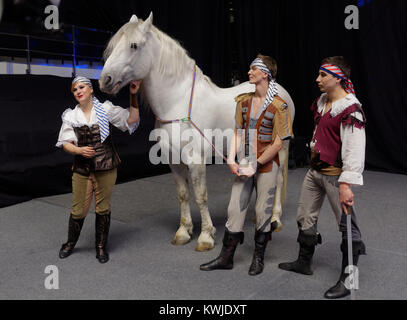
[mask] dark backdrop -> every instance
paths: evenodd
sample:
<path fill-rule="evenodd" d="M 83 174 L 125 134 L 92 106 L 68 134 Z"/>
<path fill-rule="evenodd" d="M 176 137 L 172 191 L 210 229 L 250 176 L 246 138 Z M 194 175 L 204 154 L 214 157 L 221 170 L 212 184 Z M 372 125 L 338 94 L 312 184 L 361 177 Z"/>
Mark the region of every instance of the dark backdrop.
<path fill-rule="evenodd" d="M 343 55 L 349 59 L 353 67 L 352 76 L 357 95 L 363 104 L 368 119 L 366 163 L 368 168 L 407 174 L 407 136 L 404 129 L 407 120 L 406 87 L 403 76 L 406 72 L 404 59 L 407 55 L 405 44 L 406 32 L 407 1 L 362 0 L 358 1 L 292 0 L 155 0 L 121 1 L 63 0 L 60 9 L 62 22 L 115 31 L 130 18 L 133 13 L 144 19 L 153 11 L 155 25 L 172 37 L 178 39 L 207 75 L 219 86 L 230 86 L 232 75 L 246 81 L 248 65 L 259 52 L 274 56 L 279 63 L 278 81 L 290 92 L 296 105 L 296 116 L 294 131 L 298 139 L 308 140 L 312 133 L 312 118 L 308 108 L 319 93 L 315 85 L 315 80 L 321 59 L 327 56 Z M 65 108 L 74 105 L 68 89 L 70 80 L 55 77 L 25 76 L 2 76 L 0 83 L 0 207 L 39 196 L 70 191 L 70 170 L 71 157 L 54 148 L 60 124 L 60 115 Z M 133 138 L 116 130 L 114 136 L 124 163 L 119 172 L 119 181 L 166 171 L 168 167 L 153 168 L 148 163 L 148 134 L 153 125 L 153 116 L 146 111 L 142 126 Z M 346 4 L 360 4 L 360 30 L 347 30 L 344 26 Z M 126 105 L 127 97 L 124 92 L 116 98 L 116 103 Z M 231 14 L 234 18 L 230 24 Z"/>
<path fill-rule="evenodd" d="M 259 52 L 276 57 L 279 67 L 277 79 L 290 93 L 296 105 L 296 117 L 294 125 L 295 135 L 311 139 L 313 122 L 309 108 L 313 100 L 320 94 L 315 82 L 322 58 L 337 55 L 343 55 L 349 60 L 353 68 L 351 78 L 355 86 L 356 94 L 363 105 L 367 118 L 367 139 L 366 160 L 367 168 L 407 174 L 407 135 L 405 129 L 407 118 L 407 87 L 404 78 L 407 71 L 405 61 L 407 54 L 406 43 L 407 37 L 407 1 L 399 0 L 330 1 L 322 0 L 276 0 L 272 1 L 250 0 L 234 0 L 236 11 L 236 24 L 239 58 L 239 75 L 244 78 L 250 63 Z M 344 25 L 345 17 L 345 6 L 359 4 L 359 30 L 347 30 Z"/>

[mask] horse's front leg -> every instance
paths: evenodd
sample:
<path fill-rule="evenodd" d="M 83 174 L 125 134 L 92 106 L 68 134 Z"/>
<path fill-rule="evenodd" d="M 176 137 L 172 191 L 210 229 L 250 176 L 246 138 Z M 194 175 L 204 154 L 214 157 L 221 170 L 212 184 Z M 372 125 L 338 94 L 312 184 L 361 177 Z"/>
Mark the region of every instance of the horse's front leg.
<path fill-rule="evenodd" d="M 216 230 L 212 222 L 208 208 L 208 200 L 206 184 L 206 164 L 193 164 L 188 166 L 191 174 L 191 178 L 194 190 L 196 202 L 199 208 L 201 215 L 201 219 L 202 223 L 201 228 L 201 233 L 198 239 L 196 248 L 194 249 L 197 251 L 202 251 L 211 250 L 214 246 L 214 238 Z"/>
<path fill-rule="evenodd" d="M 181 164 L 176 165 L 170 164 L 171 169 L 174 177 L 177 189 L 179 202 L 180 202 L 181 213 L 180 224 L 179 228 L 176 233 L 174 238 L 171 243 L 174 245 L 183 245 L 189 242 L 193 231 L 193 227 L 190 210 L 189 199 L 188 172 L 188 168 L 185 164 Z"/>

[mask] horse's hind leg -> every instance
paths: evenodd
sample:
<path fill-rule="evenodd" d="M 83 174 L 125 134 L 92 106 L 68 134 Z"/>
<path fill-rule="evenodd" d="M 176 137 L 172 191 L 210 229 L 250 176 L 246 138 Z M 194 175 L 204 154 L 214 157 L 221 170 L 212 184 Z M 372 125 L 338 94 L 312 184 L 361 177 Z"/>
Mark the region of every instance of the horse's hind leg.
<path fill-rule="evenodd" d="M 216 230 L 213 225 L 208 208 L 208 200 L 206 184 L 206 168 L 205 164 L 194 164 L 189 166 L 191 175 L 191 178 L 194 190 L 196 202 L 200 210 L 202 223 L 201 228 L 201 233 L 198 239 L 196 248 L 194 249 L 197 251 L 202 251 L 211 250 L 214 246 L 214 237 Z"/>
<path fill-rule="evenodd" d="M 278 232 L 282 229 L 282 224 L 280 218 L 282 214 L 282 198 L 281 200 L 283 181 L 283 177 L 282 170 L 279 169 L 279 171 L 277 177 L 277 181 L 276 190 L 273 208 L 273 213 L 271 221 L 272 222 L 270 223 L 277 222 L 277 227 L 274 231 L 274 232 Z"/>
<path fill-rule="evenodd" d="M 273 232 L 278 232 L 282 229 L 282 224 L 280 219 L 282 214 L 282 205 L 284 202 L 286 194 L 286 190 L 285 190 L 287 183 L 288 157 L 289 152 L 288 145 L 289 144 L 285 144 L 282 150 L 279 151 L 280 166 L 278 170 L 276 190 L 275 199 L 273 209 L 273 215 L 270 223 L 277 222 L 277 229 Z"/>
<path fill-rule="evenodd" d="M 189 199 L 188 172 L 188 168 L 185 164 L 181 164 L 175 165 L 170 164 L 171 169 L 174 177 L 177 189 L 179 202 L 180 202 L 181 212 L 180 224 L 179 228 L 176 233 L 174 238 L 171 243 L 175 245 L 183 245 L 189 242 L 193 231 L 193 226 L 190 212 Z"/>

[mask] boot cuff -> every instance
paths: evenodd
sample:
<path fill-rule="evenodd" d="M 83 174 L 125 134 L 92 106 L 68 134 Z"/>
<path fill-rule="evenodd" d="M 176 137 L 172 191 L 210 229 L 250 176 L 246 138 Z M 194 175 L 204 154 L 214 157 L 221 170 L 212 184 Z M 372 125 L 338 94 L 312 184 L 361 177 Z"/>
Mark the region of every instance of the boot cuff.
<path fill-rule="evenodd" d="M 362 242 L 364 241 L 353 241 L 352 244 L 353 255 L 366 255 L 366 248 L 364 243 Z M 347 240 L 343 240 L 340 247 L 341 251 L 345 254 L 348 253 L 348 244 Z"/>
<path fill-rule="evenodd" d="M 260 243 L 264 243 L 270 241 L 272 236 L 272 232 L 271 231 L 267 232 L 263 232 L 256 230 L 255 232 L 255 236 L 254 238 L 255 242 Z"/>
<path fill-rule="evenodd" d="M 240 244 L 243 244 L 244 240 L 244 232 L 230 232 L 226 227 L 223 240 L 223 244 L 226 245 L 230 244 L 230 242 L 240 242 Z"/>
<path fill-rule="evenodd" d="M 297 240 L 297 242 L 306 246 L 315 246 L 322 243 L 322 238 L 320 234 L 318 233 L 308 234 L 305 232 L 301 230 L 300 229 L 299 234 Z"/>

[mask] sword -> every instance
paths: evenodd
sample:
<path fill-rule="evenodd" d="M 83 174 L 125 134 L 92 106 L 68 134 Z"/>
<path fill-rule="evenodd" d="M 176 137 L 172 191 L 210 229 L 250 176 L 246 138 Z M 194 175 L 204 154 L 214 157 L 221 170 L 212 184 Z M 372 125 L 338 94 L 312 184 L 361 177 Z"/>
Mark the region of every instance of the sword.
<path fill-rule="evenodd" d="M 351 216 L 353 213 L 353 207 L 351 206 L 346 206 L 347 208 L 348 214 L 346 215 L 347 221 L 347 235 L 348 257 L 348 262 L 349 280 L 351 295 L 351 300 L 356 300 L 354 287 L 355 285 L 355 280 L 354 273 L 355 271 L 353 267 L 353 258 L 352 237 L 351 220 Z"/>

